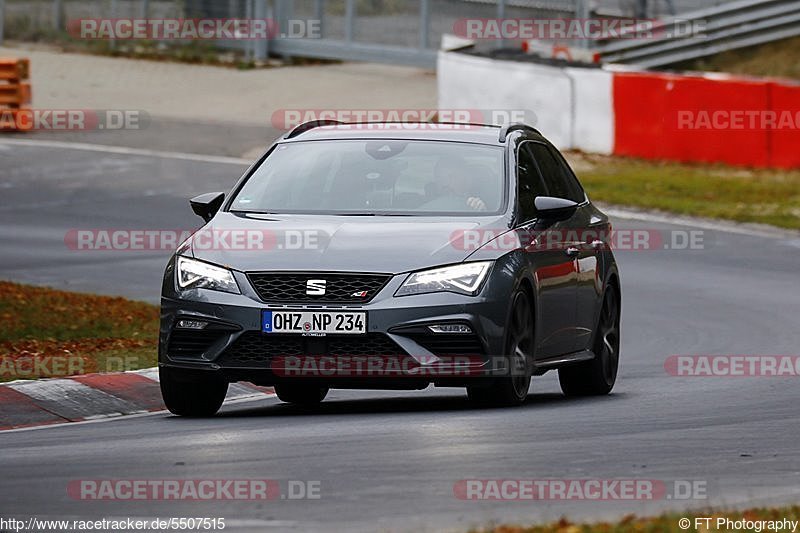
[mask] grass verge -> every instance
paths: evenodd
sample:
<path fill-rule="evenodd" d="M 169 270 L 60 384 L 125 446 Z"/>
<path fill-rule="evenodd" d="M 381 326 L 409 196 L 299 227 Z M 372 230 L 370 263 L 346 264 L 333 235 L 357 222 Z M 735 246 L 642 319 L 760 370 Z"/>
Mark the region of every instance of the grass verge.
<path fill-rule="evenodd" d="M 751 47 L 723 52 L 712 56 L 678 64 L 671 67 L 677 70 L 693 70 L 723 72 L 741 75 L 775 77 L 800 79 L 800 37 L 794 37 Z"/>
<path fill-rule="evenodd" d="M 130 370 L 155 366 L 156 362 L 159 307 L 122 298 L 75 293 L 0 281 L 0 381 L 54 377 L 97 372 Z"/>
<path fill-rule="evenodd" d="M 787 171 L 767 169 L 743 169 L 721 165 L 672 163 L 577 153 L 573 152 L 567 155 L 592 200 L 613 204 L 661 210 L 686 215 L 767 224 L 790 229 L 800 229 L 800 170 Z"/>
<path fill-rule="evenodd" d="M 548 524 L 535 526 L 499 525 L 472 531 L 483 533 L 676 533 L 714 531 L 735 531 L 739 533 L 761 533 L 765 531 L 786 531 L 788 530 L 763 527 L 764 522 L 781 522 L 785 519 L 791 522 L 800 520 L 800 505 L 751 509 L 739 512 L 735 511 L 719 511 L 675 513 L 669 513 L 654 517 L 644 517 L 628 516 L 617 522 L 583 523 L 573 523 L 566 519 Z M 708 527 L 695 527 L 695 525 L 704 526 L 706 522 L 695 522 L 695 518 L 711 518 Z M 718 523 L 717 519 L 728 520 L 735 522 L 742 521 L 742 527 L 732 526 L 728 522 Z M 690 525 L 687 529 L 680 526 L 681 519 L 690 519 Z M 748 521 L 753 526 L 748 526 Z M 762 527 L 757 527 L 760 522 Z"/>

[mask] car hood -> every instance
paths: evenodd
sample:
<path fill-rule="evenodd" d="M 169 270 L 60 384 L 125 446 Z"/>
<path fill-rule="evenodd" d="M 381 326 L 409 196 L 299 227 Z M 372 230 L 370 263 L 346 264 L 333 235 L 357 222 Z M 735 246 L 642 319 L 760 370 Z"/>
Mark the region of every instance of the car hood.
<path fill-rule="evenodd" d="M 196 258 L 241 271 L 276 270 L 378 272 L 399 273 L 463 261 L 477 248 L 508 228 L 505 216 L 456 217 L 295 215 L 247 214 L 220 212 L 192 237 L 191 252 Z"/>

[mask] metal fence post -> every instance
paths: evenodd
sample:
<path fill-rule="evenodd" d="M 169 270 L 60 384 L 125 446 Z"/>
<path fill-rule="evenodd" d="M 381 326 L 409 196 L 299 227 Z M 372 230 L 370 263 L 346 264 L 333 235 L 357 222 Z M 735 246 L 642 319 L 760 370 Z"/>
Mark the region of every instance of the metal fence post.
<path fill-rule="evenodd" d="M 3 42 L 4 34 L 5 7 L 5 0 L 0 0 L 0 44 L 4 43 Z"/>
<path fill-rule="evenodd" d="M 117 14 L 117 0 L 111 0 L 110 8 L 111 14 L 110 18 L 115 19 Z M 115 39 L 112 32 L 112 34 L 109 40 L 110 47 L 113 49 L 116 45 Z"/>
<path fill-rule="evenodd" d="M 244 41 L 245 60 L 249 61 L 253 59 L 253 50 L 252 41 L 248 39 Z M 250 20 L 253 18 L 253 0 L 245 0 L 245 19 Z"/>
<path fill-rule="evenodd" d="M 149 8 L 149 0 L 141 0 L 140 12 L 140 16 L 143 20 L 148 18 Z"/>
<path fill-rule="evenodd" d="M 429 0 L 420 0 L 420 19 L 419 48 L 426 49 L 429 47 L 430 17 L 430 4 Z"/>
<path fill-rule="evenodd" d="M 267 42 L 268 36 L 267 38 L 254 41 L 254 55 L 255 60 L 262 61 L 267 59 Z M 266 0 L 254 0 L 254 19 L 258 19 L 263 20 L 267 18 L 267 11 Z"/>
<path fill-rule="evenodd" d="M 315 6 L 314 10 L 316 22 L 318 20 L 319 36 L 321 39 L 324 35 L 324 26 L 323 22 L 325 15 L 324 4 L 324 0 L 315 0 Z"/>
<path fill-rule="evenodd" d="M 54 0 L 53 7 L 53 21 L 55 30 L 60 30 L 64 29 L 63 16 L 64 11 L 63 6 L 63 0 Z"/>
<path fill-rule="evenodd" d="M 581 21 L 585 21 L 590 17 L 589 10 L 588 0 L 576 0 L 575 5 L 575 17 Z M 576 47 L 587 49 L 591 47 L 587 37 L 583 35 L 583 38 L 579 38 L 578 43 L 573 43 Z M 582 27 L 586 27 L 585 22 Z"/>
<path fill-rule="evenodd" d="M 505 19 L 505 14 L 506 0 L 498 0 L 497 3 L 496 19 Z M 501 38 L 498 43 L 498 47 L 502 48 L 506 45 L 505 40 Z"/>
<path fill-rule="evenodd" d="M 354 38 L 354 26 L 356 11 L 356 7 L 355 0 L 346 0 L 345 19 L 345 38 L 347 42 L 352 42 Z"/>

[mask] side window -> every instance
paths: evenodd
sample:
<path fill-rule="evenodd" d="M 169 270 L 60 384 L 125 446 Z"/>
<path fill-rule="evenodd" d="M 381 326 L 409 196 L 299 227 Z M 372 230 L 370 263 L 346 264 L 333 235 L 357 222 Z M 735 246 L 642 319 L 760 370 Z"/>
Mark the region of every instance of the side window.
<path fill-rule="evenodd" d="M 568 199 L 581 203 L 586 199 L 585 193 L 577 178 L 564 157 L 553 148 L 551 146 L 549 150 L 556 160 L 562 170 L 564 178 L 571 195 Z"/>
<path fill-rule="evenodd" d="M 534 157 L 543 177 L 549 196 L 567 199 L 580 203 L 584 201 L 584 194 L 571 172 L 552 152 L 550 148 L 540 143 L 532 142 L 529 143 Z"/>
<path fill-rule="evenodd" d="M 518 201 L 520 209 L 520 221 L 530 220 L 536 216 L 536 211 L 534 203 L 536 196 L 548 195 L 545 190 L 531 151 L 532 142 L 523 142 L 520 146 L 517 153 L 518 177 Z"/>

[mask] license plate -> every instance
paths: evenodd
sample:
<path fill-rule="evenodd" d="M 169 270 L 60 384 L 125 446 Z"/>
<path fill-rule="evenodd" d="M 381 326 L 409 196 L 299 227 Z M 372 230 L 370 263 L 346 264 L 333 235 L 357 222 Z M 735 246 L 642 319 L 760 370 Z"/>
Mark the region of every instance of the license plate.
<path fill-rule="evenodd" d="M 264 310 L 262 314 L 262 332 L 267 333 L 288 333 L 315 336 L 321 336 L 329 334 L 366 334 L 366 312 L 324 311 L 286 311 Z"/>

